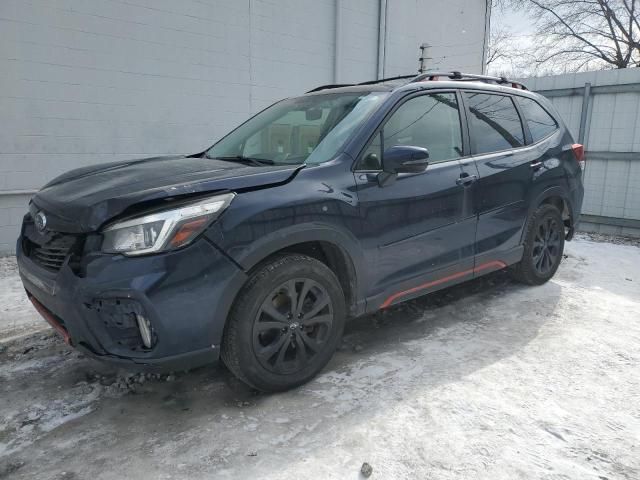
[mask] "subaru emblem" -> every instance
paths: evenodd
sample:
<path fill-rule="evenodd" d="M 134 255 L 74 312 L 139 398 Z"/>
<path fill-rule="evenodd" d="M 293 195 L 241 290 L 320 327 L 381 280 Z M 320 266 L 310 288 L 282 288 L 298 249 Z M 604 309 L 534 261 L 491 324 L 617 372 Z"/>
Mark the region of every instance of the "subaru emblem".
<path fill-rule="evenodd" d="M 35 219 L 35 223 L 36 227 L 39 232 L 44 232 L 45 229 L 47 224 L 47 218 L 43 211 L 41 211 L 36 214 Z"/>

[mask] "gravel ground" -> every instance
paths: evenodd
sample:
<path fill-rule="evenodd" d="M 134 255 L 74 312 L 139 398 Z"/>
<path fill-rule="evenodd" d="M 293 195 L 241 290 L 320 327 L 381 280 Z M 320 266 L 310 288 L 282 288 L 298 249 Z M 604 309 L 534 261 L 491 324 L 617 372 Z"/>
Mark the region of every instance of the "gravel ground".
<path fill-rule="evenodd" d="M 580 238 L 585 239 L 597 242 L 610 243 L 621 245 L 627 245 L 640 247 L 640 237 L 624 236 L 615 236 L 597 233 L 581 232 L 576 235 Z"/>
<path fill-rule="evenodd" d="M 349 323 L 341 349 L 319 378 L 298 390 L 276 395 L 257 394 L 236 381 L 223 367 L 213 366 L 166 376 L 130 375 L 89 359 L 68 348 L 49 330 L 0 344 L 0 478 L 77 479 L 315 478 L 358 479 L 371 470 L 371 479 L 627 479 L 640 479 L 640 247 L 599 242 L 580 237 L 567 245 L 565 261 L 554 279 L 541 287 L 526 287 L 513 283 L 500 272 Z M 2 326 L 19 324 L 23 334 L 34 326 L 32 308 L 21 299 L 15 272 L 6 260 L 0 275 L 0 337 L 11 330 Z"/>

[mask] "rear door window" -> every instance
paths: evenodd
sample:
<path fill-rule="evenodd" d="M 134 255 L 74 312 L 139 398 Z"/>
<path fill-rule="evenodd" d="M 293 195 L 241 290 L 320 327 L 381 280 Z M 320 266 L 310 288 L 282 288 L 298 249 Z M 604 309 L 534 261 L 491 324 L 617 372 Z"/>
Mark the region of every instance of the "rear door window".
<path fill-rule="evenodd" d="M 518 101 L 528 126 L 532 139 L 534 143 L 548 136 L 558 128 L 558 124 L 550 114 L 537 102 L 531 99 L 522 97 L 518 97 Z"/>
<path fill-rule="evenodd" d="M 466 92 L 465 96 L 470 114 L 469 124 L 472 137 L 475 143 L 475 154 L 495 152 L 524 146 L 524 133 L 522 124 L 512 98 L 508 96 L 491 94 Z"/>

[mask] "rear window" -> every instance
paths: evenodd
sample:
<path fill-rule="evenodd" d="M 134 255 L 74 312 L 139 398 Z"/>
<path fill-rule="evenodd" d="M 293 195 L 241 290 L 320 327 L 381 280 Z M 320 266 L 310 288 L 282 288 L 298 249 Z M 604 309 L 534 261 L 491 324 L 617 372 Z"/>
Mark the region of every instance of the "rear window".
<path fill-rule="evenodd" d="M 488 153 L 524 146 L 524 133 L 520 118 L 511 97 L 502 95 L 466 92 L 468 107 L 471 114 L 470 123 L 471 134 L 475 142 L 475 153 Z"/>
<path fill-rule="evenodd" d="M 519 97 L 518 100 L 532 137 L 533 142 L 536 142 L 548 136 L 558 128 L 558 124 L 544 108 L 534 100 L 522 97 Z"/>

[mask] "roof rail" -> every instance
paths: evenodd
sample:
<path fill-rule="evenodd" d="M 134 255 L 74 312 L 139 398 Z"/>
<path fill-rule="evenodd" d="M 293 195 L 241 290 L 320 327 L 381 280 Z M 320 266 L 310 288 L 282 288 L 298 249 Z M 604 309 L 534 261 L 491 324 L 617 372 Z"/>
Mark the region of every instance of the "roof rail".
<path fill-rule="evenodd" d="M 306 93 L 310 93 L 328 89 L 344 87 L 364 85 L 372 85 L 389 81 L 397 80 L 412 79 L 415 77 L 415 73 L 411 75 L 406 75 L 391 77 L 380 79 L 367 81 L 355 84 L 329 84 L 320 86 L 306 92 Z"/>
<path fill-rule="evenodd" d="M 481 81 L 487 83 L 492 83 L 500 85 L 508 85 L 514 88 L 525 90 L 528 90 L 524 84 L 510 80 L 505 77 L 502 77 L 483 75 L 462 73 L 458 71 L 442 72 L 435 71 L 431 72 L 426 72 L 413 77 L 409 83 L 438 80 L 440 76 L 446 79 L 461 81 Z"/>
<path fill-rule="evenodd" d="M 371 85 L 375 84 L 382 83 L 389 81 L 405 79 L 412 79 L 417 75 L 413 74 L 411 75 L 404 75 L 392 77 L 385 78 L 381 79 L 362 82 L 357 84 L 358 85 Z"/>
<path fill-rule="evenodd" d="M 438 80 L 441 76 L 444 79 L 459 81 L 479 81 L 501 85 L 507 85 L 513 88 L 524 90 L 528 90 L 526 86 L 521 83 L 509 80 L 505 77 L 490 76 L 484 75 L 462 73 L 458 71 L 433 71 L 415 75 L 416 74 L 391 77 L 375 80 L 367 81 L 355 84 L 331 84 L 319 86 L 305 93 L 311 93 L 323 90 L 343 87 L 363 85 L 372 85 L 395 80 L 403 80 L 410 79 L 407 84 L 426 81 L 433 81 Z"/>
<path fill-rule="evenodd" d="M 353 86 L 356 84 L 328 84 L 326 85 L 322 85 L 315 88 L 306 92 L 307 93 L 311 93 L 327 89 L 337 88 L 344 87 Z"/>

